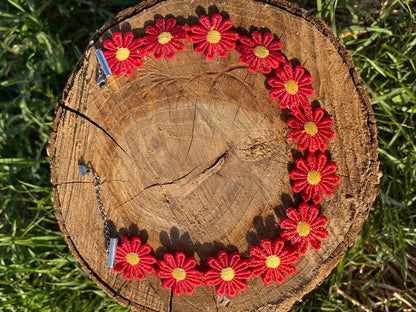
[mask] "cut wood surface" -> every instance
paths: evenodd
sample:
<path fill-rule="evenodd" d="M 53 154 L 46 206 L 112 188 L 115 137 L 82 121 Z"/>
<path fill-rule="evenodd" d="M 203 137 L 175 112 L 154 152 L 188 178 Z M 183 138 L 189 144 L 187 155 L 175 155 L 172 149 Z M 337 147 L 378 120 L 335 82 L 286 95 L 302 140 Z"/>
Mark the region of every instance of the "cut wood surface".
<path fill-rule="evenodd" d="M 56 110 L 56 118 L 49 148 L 56 213 L 59 223 L 72 252 L 84 269 L 101 288 L 121 304 L 138 311 L 285 311 L 323 280 L 342 257 L 347 247 L 352 244 L 377 194 L 378 172 L 376 126 L 369 98 L 347 52 L 324 23 L 308 15 L 306 11 L 284 1 L 204 1 L 169 0 L 145 2 L 122 12 L 93 35 L 92 40 L 71 76 Z M 204 56 L 195 54 L 191 42 L 186 42 L 186 48 L 172 59 L 155 60 L 150 56 L 132 76 L 109 77 L 107 89 L 101 90 L 96 86 L 97 64 L 95 53 L 114 32 L 132 31 L 136 37 L 144 36 L 144 27 L 150 25 L 158 18 L 175 17 L 179 23 L 197 23 L 199 15 L 215 13 L 229 17 L 240 34 L 266 29 L 274 34 L 283 44 L 282 52 L 292 64 L 302 64 L 314 79 L 315 96 L 311 97 L 312 106 L 321 106 L 334 122 L 335 137 L 328 145 L 327 156 L 338 165 L 337 173 L 341 180 L 332 197 L 324 197 L 319 207 L 328 220 L 327 228 L 329 235 L 318 252 L 310 250 L 295 263 L 297 272 L 282 284 L 265 285 L 260 278 L 250 278 L 247 290 L 232 298 L 217 296 L 214 289 L 206 286 L 197 287 L 193 295 L 172 296 L 171 291 L 162 288 L 160 279 L 149 273 L 143 281 L 127 281 L 108 267 L 102 223 L 94 192 L 94 182 L 91 176 L 81 177 L 78 168 L 79 163 L 91 163 L 103 183 L 101 189 L 103 204 L 113 232 L 119 237 L 136 235 L 152 246 L 158 260 L 167 252 L 183 251 L 198 260 L 202 270 L 206 269 L 206 259 L 221 250 L 237 251 L 247 256 L 249 248 L 264 238 L 276 238 L 280 231 L 278 223 L 290 206 L 296 207 L 301 201 L 300 195 L 292 192 L 289 171 L 295 167 L 294 160 L 304 155 L 288 137 L 288 111 L 279 108 L 276 100 L 270 99 L 264 73 L 250 73 L 245 65 L 238 62 L 239 53 L 231 51 L 227 57 L 207 61 Z"/>

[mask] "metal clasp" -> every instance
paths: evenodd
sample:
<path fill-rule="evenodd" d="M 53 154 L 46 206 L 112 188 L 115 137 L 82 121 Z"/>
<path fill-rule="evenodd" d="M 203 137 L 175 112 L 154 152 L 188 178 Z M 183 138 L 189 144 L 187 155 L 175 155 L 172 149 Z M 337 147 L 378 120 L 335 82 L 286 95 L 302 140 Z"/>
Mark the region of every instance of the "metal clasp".
<path fill-rule="evenodd" d="M 116 251 L 117 243 L 117 239 L 115 238 L 111 238 L 110 242 L 109 251 L 109 261 L 108 265 L 111 269 L 113 267 L 115 260 Z"/>
<path fill-rule="evenodd" d="M 99 75 L 97 80 L 96 83 L 100 88 L 101 89 L 105 89 L 107 86 L 107 82 L 106 78 L 110 76 L 112 74 L 107 62 L 104 56 L 102 51 L 98 48 L 95 52 L 98 60 L 99 61 L 98 68 L 98 75 Z"/>

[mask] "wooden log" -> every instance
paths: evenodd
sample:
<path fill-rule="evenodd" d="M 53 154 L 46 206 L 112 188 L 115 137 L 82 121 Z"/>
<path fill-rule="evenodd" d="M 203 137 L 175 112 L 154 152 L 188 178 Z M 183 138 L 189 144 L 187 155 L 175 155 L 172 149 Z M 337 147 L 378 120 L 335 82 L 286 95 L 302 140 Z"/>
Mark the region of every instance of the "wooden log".
<path fill-rule="evenodd" d="M 215 1 L 197 0 L 193 1 L 177 0 L 160 1 L 150 0 L 122 12 L 93 35 L 92 40 L 69 80 L 56 110 L 56 118 L 49 148 L 56 215 L 71 251 L 91 278 L 110 296 L 123 305 L 138 311 L 285 311 L 323 280 L 342 257 L 347 247 L 352 244 L 377 194 L 378 173 L 376 125 L 369 98 L 346 50 L 334 36 L 328 26 L 295 5 L 280 0 L 262 1 Z M 156 18 L 175 17 L 180 22 L 197 23 L 198 16 L 216 12 L 228 16 L 241 34 L 258 29 L 271 31 L 283 44 L 282 53 L 294 64 L 302 64 L 314 78 L 312 105 L 322 107 L 334 122 L 335 139 L 329 143 L 327 154 L 338 166 L 337 172 L 341 181 L 332 197 L 325 197 L 320 204 L 321 211 L 328 219 L 328 237 L 319 251 L 309 250 L 296 264 L 297 272 L 282 284 L 265 285 L 260 278 L 250 278 L 248 289 L 233 298 L 218 297 L 213 289 L 205 286 L 196 288 L 193 295 L 172 296 L 171 291 L 162 288 L 160 279 L 149 273 L 143 281 L 127 281 L 108 267 L 101 216 L 97 207 L 92 176 L 80 177 L 78 163 L 90 162 L 103 181 L 101 192 L 104 207 L 112 229 L 119 236 L 138 236 L 152 246 L 158 259 L 166 252 L 182 251 L 198 260 L 202 269 L 206 269 L 206 259 L 221 250 L 238 251 L 244 255 L 263 238 L 275 238 L 280 231 L 278 222 L 285 214 L 288 207 L 296 206 L 303 200 L 291 190 L 289 171 L 295 167 L 294 160 L 303 155 L 296 147 L 296 143 L 288 138 L 287 111 L 279 108 L 276 101 L 269 98 L 265 74 L 248 72 L 246 65 L 239 63 L 239 53 L 232 51 L 227 57 L 206 61 L 204 56 L 195 54 L 191 42 L 172 59 L 155 60 L 151 57 L 131 76 L 109 77 L 107 89 L 101 90 L 96 86 L 97 64 L 95 52 L 115 32 L 132 31 L 137 38 L 143 36 L 145 27 L 154 23 Z"/>

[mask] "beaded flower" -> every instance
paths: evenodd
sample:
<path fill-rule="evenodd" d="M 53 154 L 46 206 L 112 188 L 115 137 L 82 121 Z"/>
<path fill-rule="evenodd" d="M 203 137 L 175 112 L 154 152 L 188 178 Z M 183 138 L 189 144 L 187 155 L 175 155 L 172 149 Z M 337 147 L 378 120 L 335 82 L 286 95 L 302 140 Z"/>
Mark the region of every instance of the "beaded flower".
<path fill-rule="evenodd" d="M 160 270 L 156 270 L 156 275 L 162 279 L 162 286 L 166 289 L 172 289 L 174 294 L 178 296 L 182 294 L 182 291 L 188 294 L 192 294 L 194 290 L 192 286 L 201 286 L 203 283 L 201 279 L 203 275 L 196 269 L 194 269 L 197 263 L 193 257 L 186 258 L 185 253 L 178 251 L 180 252 L 176 252 L 175 257 L 169 253 L 164 254 L 164 260 L 159 260 L 157 264 Z"/>
<path fill-rule="evenodd" d="M 189 29 L 191 32 L 189 39 L 192 43 L 196 43 L 195 50 L 196 54 L 201 54 L 205 52 L 206 59 L 211 60 L 215 57 L 215 52 L 217 52 L 218 56 L 223 57 L 227 56 L 227 50 L 233 50 L 237 47 L 235 42 L 240 36 L 234 31 L 228 31 L 232 26 L 232 21 L 229 19 L 222 20 L 222 16 L 217 13 L 212 16 L 211 20 L 205 15 L 201 16 L 199 20 L 202 26 L 196 25 L 192 25 Z"/>
<path fill-rule="evenodd" d="M 327 196 L 332 196 L 334 192 L 332 185 L 336 186 L 339 182 L 339 177 L 333 173 L 335 172 L 337 167 L 334 162 L 327 162 L 327 156 L 323 153 L 319 152 L 317 156 L 313 153 L 308 153 L 306 160 L 302 158 L 298 158 L 296 161 L 296 165 L 297 169 L 290 170 L 290 176 L 292 180 L 295 180 L 292 187 L 294 192 L 302 192 L 302 197 L 305 202 L 312 200 L 316 204 L 322 200 L 322 192 Z"/>
<path fill-rule="evenodd" d="M 310 152 L 314 152 L 318 149 L 323 152 L 326 150 L 327 145 L 325 139 L 330 139 L 334 138 L 334 134 L 330 127 L 332 127 L 333 123 L 332 119 L 328 117 L 324 117 L 324 111 L 318 107 L 314 111 L 310 108 L 304 110 L 304 112 L 300 110 L 293 112 L 287 122 L 289 126 L 294 129 L 289 132 L 289 137 L 293 140 L 299 139 L 297 143 L 299 150 L 304 150 L 308 147 Z"/>
<path fill-rule="evenodd" d="M 123 237 L 121 241 L 121 246 L 117 246 L 116 250 L 115 263 L 113 267 L 114 271 L 118 273 L 124 271 L 124 277 L 126 280 L 130 280 L 134 277 L 138 280 L 143 280 L 144 276 L 143 272 L 150 273 L 155 271 L 153 265 L 156 261 L 155 257 L 149 254 L 151 251 L 151 247 L 146 244 L 142 244 L 141 240 L 137 237 L 133 237 L 131 240 L 127 237 Z"/>
<path fill-rule="evenodd" d="M 318 217 L 319 211 L 318 207 L 315 205 L 308 206 L 305 202 L 299 205 L 299 213 L 293 208 L 288 208 L 287 213 L 288 219 L 284 218 L 280 220 L 280 226 L 284 230 L 281 235 L 284 239 L 291 241 L 295 249 L 301 254 L 305 254 L 309 245 L 314 249 L 318 251 L 321 247 L 321 240 L 327 238 L 328 232 L 324 227 L 327 222 L 327 218 L 322 215 Z"/>
<path fill-rule="evenodd" d="M 276 239 L 273 244 L 269 239 L 263 239 L 260 244 L 261 247 L 253 246 L 250 251 L 250 262 L 252 269 L 252 275 L 256 277 L 262 275 L 263 283 L 269 284 L 273 282 L 273 278 L 278 283 L 283 283 L 285 280 L 285 275 L 293 275 L 296 271 L 294 267 L 290 265 L 294 263 L 298 260 L 298 256 L 294 254 L 290 248 L 284 247 L 284 240 L 280 239 Z"/>
<path fill-rule="evenodd" d="M 139 39 L 133 40 L 134 37 L 131 31 L 124 34 L 124 37 L 120 32 L 115 32 L 112 37 L 112 40 L 108 39 L 102 44 L 108 51 L 102 51 L 113 74 L 111 75 L 118 76 L 124 71 L 127 77 L 133 74 L 133 67 L 140 68 L 143 64 L 137 49 L 140 45 Z"/>
<path fill-rule="evenodd" d="M 293 112 L 299 109 L 299 105 L 304 106 L 310 105 L 306 97 L 307 96 L 311 96 L 315 93 L 311 85 L 313 79 L 309 74 L 305 74 L 304 68 L 300 65 L 296 66 L 294 72 L 291 63 L 285 62 L 282 67 L 278 68 L 275 73 L 276 77 L 269 78 L 267 82 L 272 88 L 269 92 L 270 97 L 273 99 L 279 99 L 278 103 L 281 108 L 289 107 Z"/>
<path fill-rule="evenodd" d="M 263 37 L 259 31 L 254 31 L 251 35 L 252 39 L 246 36 L 241 36 L 239 40 L 242 44 L 235 49 L 241 54 L 239 61 L 242 63 L 248 63 L 249 65 L 248 69 L 253 72 L 256 72 L 260 68 L 263 73 L 270 73 L 272 68 L 276 68 L 279 67 L 280 63 L 285 61 L 285 57 L 277 51 L 282 48 L 281 42 L 274 40 L 272 33 L 264 33 Z"/>
<path fill-rule="evenodd" d="M 231 297 L 233 297 L 237 294 L 237 290 L 243 291 L 247 289 L 247 284 L 245 280 L 251 277 L 251 272 L 249 268 L 249 261 L 240 259 L 241 255 L 237 252 L 233 252 L 229 257 L 226 251 L 220 251 L 217 258 L 211 256 L 208 260 L 208 264 L 212 269 L 206 272 L 204 276 L 206 286 L 215 286 L 217 295 L 221 296 L 227 294 Z"/>
<path fill-rule="evenodd" d="M 166 21 L 163 19 L 157 19 L 154 26 L 151 25 L 145 28 L 148 35 L 143 37 L 139 39 L 141 44 L 145 46 L 141 49 L 144 55 L 148 55 L 154 51 L 154 58 L 159 59 L 163 57 L 164 54 L 167 59 L 172 59 L 175 55 L 175 51 L 183 51 L 185 47 L 184 43 L 178 40 L 183 40 L 187 39 L 186 31 L 185 27 L 181 26 L 176 26 L 176 19 L 171 18 Z"/>

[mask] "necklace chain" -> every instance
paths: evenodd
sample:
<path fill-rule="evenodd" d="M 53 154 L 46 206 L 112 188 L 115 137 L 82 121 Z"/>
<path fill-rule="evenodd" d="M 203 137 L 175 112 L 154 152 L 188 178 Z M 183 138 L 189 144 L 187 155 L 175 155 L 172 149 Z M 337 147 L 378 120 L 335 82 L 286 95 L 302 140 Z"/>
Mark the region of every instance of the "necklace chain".
<path fill-rule="evenodd" d="M 99 208 L 104 227 L 105 243 L 107 254 L 109 253 L 110 239 L 111 241 L 110 229 L 107 220 L 101 197 L 100 191 L 101 181 L 99 177 L 99 176 L 94 173 L 92 173 L 93 176 L 95 180 L 95 193 L 97 201 L 98 208 Z"/>

